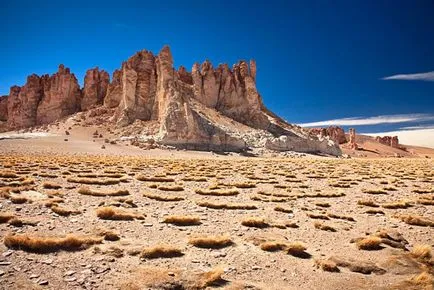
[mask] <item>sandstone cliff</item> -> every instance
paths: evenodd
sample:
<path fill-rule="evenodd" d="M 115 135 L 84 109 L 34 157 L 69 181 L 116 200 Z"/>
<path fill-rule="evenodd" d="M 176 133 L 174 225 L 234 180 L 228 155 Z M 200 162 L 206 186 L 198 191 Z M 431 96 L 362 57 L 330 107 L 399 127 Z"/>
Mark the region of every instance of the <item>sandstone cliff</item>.
<path fill-rule="evenodd" d="M 85 111 L 97 105 L 102 105 L 107 92 L 107 88 L 110 81 L 109 78 L 109 74 L 103 70 L 100 71 L 97 67 L 87 71 L 85 77 L 84 81 L 84 85 L 81 103 L 81 110 Z"/>
<path fill-rule="evenodd" d="M 340 142 L 339 132 L 328 136 L 313 136 L 306 130 L 288 123 L 265 108 L 256 86 L 257 67 L 254 61 L 240 61 L 231 68 L 224 63 L 215 68 L 208 59 L 201 64 L 195 62 L 190 73 L 182 66 L 176 71 L 170 48 L 166 46 L 156 55 L 146 50 L 140 51 L 123 63 L 120 69 L 114 72 L 111 83 L 107 73 L 96 68 L 87 71 L 84 82 L 84 89 L 80 90 L 77 80 L 64 65 L 59 66 L 59 71 L 51 76 L 45 75 L 41 77 L 34 75 L 30 76 L 23 87 L 13 87 L 7 100 L 8 124 L 10 128 L 22 128 L 42 124 L 47 124 L 81 110 L 85 111 L 101 104 L 115 112 L 110 120 L 119 127 L 125 127 L 140 119 L 147 128 L 146 132 L 158 143 L 184 148 L 203 150 L 241 151 L 253 146 L 259 146 L 279 151 L 319 152 L 334 155 L 341 155 L 340 147 L 330 139 Z"/>

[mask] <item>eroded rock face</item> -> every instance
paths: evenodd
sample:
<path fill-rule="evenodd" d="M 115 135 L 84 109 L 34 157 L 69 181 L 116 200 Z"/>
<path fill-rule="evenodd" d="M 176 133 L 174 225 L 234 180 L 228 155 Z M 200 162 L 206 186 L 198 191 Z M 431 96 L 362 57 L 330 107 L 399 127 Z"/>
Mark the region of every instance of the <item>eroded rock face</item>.
<path fill-rule="evenodd" d="M 114 70 L 112 80 L 109 84 L 107 88 L 107 92 L 105 97 L 104 100 L 104 105 L 109 108 L 113 108 L 118 107 L 121 99 L 122 90 L 121 85 L 121 77 L 122 73 L 121 70 Z"/>
<path fill-rule="evenodd" d="M 8 96 L 1 96 L 0 99 L 0 121 L 4 122 L 7 121 L 8 117 L 8 110 L 7 106 Z"/>
<path fill-rule="evenodd" d="M 356 142 L 356 132 L 354 128 L 350 128 L 349 131 L 349 143 L 348 141 L 350 149 L 357 150 L 358 148 L 358 146 Z"/>
<path fill-rule="evenodd" d="M 81 102 L 81 91 L 77 80 L 74 74 L 70 73 L 70 70 L 62 65 L 60 65 L 58 72 L 51 76 L 45 75 L 41 78 L 42 82 L 43 92 L 42 98 L 37 108 L 36 123 L 37 125 L 44 124 L 48 124 L 63 117 L 70 115 L 79 111 Z"/>
<path fill-rule="evenodd" d="M 314 135 L 318 135 L 321 137 L 327 137 L 327 136 L 336 143 L 339 144 L 343 144 L 347 142 L 345 134 L 345 132 L 342 127 L 334 126 L 330 126 L 327 128 L 313 128 L 308 130 Z"/>
<path fill-rule="evenodd" d="M 8 99 L 8 121 L 7 121 L 9 128 L 16 129 L 29 127 L 35 125 L 37 120 L 37 108 L 43 96 L 44 91 L 43 88 L 43 79 L 34 74 L 28 77 L 26 84 L 22 87 L 14 86 L 10 88 L 10 93 Z"/>
<path fill-rule="evenodd" d="M 334 156 L 338 156 L 342 155 L 341 149 L 331 140 L 327 137 L 322 139 L 317 140 L 313 140 L 296 136 L 281 136 L 278 138 L 272 138 L 268 139 L 265 145 L 266 148 L 271 150 L 278 151 L 292 151 L 308 153 L 320 153 Z"/>
<path fill-rule="evenodd" d="M 109 82 L 109 75 L 106 71 L 102 70 L 100 71 L 97 67 L 87 71 L 84 80 L 83 97 L 81 101 L 81 110 L 86 111 L 95 106 L 103 104 L 104 99 L 107 93 L 107 89 Z"/>
<path fill-rule="evenodd" d="M 399 141 L 397 136 L 384 136 L 382 137 L 378 136 L 374 139 L 376 139 L 376 141 L 382 144 L 393 147 L 394 148 L 399 148 Z"/>

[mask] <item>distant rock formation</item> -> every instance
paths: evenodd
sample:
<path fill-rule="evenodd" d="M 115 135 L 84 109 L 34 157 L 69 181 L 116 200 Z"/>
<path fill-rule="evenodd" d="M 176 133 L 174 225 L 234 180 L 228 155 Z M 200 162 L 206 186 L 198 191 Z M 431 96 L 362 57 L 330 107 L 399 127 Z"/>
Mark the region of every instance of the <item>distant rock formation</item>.
<path fill-rule="evenodd" d="M 356 142 L 356 130 L 354 128 L 350 128 L 349 131 L 349 145 L 350 149 L 355 150 L 359 149 L 358 148 L 358 146 Z"/>
<path fill-rule="evenodd" d="M 348 142 L 347 141 L 343 128 L 336 126 L 330 126 L 327 128 L 315 128 L 309 129 L 311 134 L 318 135 L 325 137 L 327 136 L 331 138 L 335 143 L 339 144 L 343 144 Z"/>
<path fill-rule="evenodd" d="M 49 123 L 79 111 L 85 111 L 101 104 L 115 112 L 111 119 L 118 127 L 126 127 L 138 120 L 150 124 L 146 129 L 158 143 L 187 149 L 210 150 L 241 151 L 254 144 L 278 151 L 293 151 L 341 155 L 341 151 L 337 143 L 344 142 L 345 136 L 340 128 L 332 127 L 320 136 L 314 136 L 301 127 L 289 124 L 265 108 L 256 86 L 257 67 L 255 61 L 240 61 L 230 69 L 225 63 L 216 68 L 207 60 L 201 64 L 195 63 L 190 73 L 182 65 L 178 70 L 174 70 L 174 62 L 169 47 L 165 46 L 157 56 L 146 50 L 139 51 L 122 64 L 121 69 L 114 71 L 111 83 L 107 73 L 97 68 L 87 70 L 82 91 L 75 77 L 68 69 L 61 65 L 58 72 L 51 76 L 30 76 L 23 87 L 12 87 L 7 100 L 7 123 L 10 128 L 16 129 Z"/>
<path fill-rule="evenodd" d="M 397 136 L 384 136 L 382 137 L 378 136 L 374 139 L 378 142 L 385 145 L 390 146 L 394 148 L 399 148 L 399 141 Z"/>
<path fill-rule="evenodd" d="M 107 92 L 107 88 L 110 82 L 109 74 L 103 70 L 100 71 L 97 67 L 87 71 L 85 76 L 84 83 L 83 94 L 81 102 L 81 110 L 86 111 L 93 107 L 97 105 L 102 105 Z"/>

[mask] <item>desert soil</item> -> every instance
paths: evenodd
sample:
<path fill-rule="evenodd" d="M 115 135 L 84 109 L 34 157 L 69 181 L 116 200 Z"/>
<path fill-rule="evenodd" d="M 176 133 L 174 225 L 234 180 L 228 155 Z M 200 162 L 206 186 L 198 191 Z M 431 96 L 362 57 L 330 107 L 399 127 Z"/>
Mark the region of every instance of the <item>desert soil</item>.
<path fill-rule="evenodd" d="M 105 143 L 103 139 L 52 136 L 32 139 L 0 140 L 0 289 L 286 289 L 431 289 L 434 262 L 429 249 L 434 245 L 434 161 L 427 158 L 340 159 L 330 158 L 253 158 L 184 151 L 144 150 L 131 146 Z M 192 217 L 194 222 L 182 225 L 163 222 L 170 216 Z M 163 251 L 155 256 L 145 254 L 162 245 L 172 250 L 175 254 Z M 209 245 L 200 248 L 193 240 L 198 237 L 208 239 Z M 84 244 L 63 243 L 68 235 Z M 265 251 L 267 242 L 276 242 L 274 251 Z M 109 210 L 121 215 L 102 215 Z"/>

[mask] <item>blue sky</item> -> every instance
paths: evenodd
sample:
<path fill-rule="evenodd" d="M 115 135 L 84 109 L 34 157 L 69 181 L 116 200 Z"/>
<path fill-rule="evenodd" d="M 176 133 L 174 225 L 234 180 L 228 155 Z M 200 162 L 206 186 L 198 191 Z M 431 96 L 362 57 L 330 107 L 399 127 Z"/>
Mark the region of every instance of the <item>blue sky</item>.
<path fill-rule="evenodd" d="M 331 1 L 219 1 L 127 1 L 36 1 L 2 0 L 0 4 L 0 94 L 7 94 L 11 85 L 23 85 L 27 75 L 33 73 L 42 74 L 55 72 L 59 63 L 65 63 L 82 83 L 86 69 L 97 66 L 111 72 L 137 51 L 145 48 L 157 53 L 165 43 L 171 47 L 176 67 L 183 64 L 190 70 L 193 62 L 208 59 L 216 65 L 225 62 L 231 65 L 240 59 L 254 58 L 258 63 L 257 86 L 267 107 L 291 123 L 304 124 L 326 120 L 337 120 L 357 117 L 361 122 L 351 123 L 361 132 L 377 132 L 398 130 L 405 127 L 428 127 L 433 125 L 434 105 L 434 76 L 427 74 L 412 77 L 407 75 L 434 72 L 434 2 L 429 0 L 407 1 L 373 0 Z M 381 116 L 389 120 L 397 115 L 424 116 L 408 122 L 394 122 L 359 125 L 364 119 Z M 388 80 L 381 79 L 395 75 L 402 75 Z"/>

